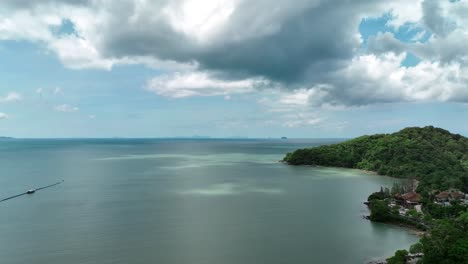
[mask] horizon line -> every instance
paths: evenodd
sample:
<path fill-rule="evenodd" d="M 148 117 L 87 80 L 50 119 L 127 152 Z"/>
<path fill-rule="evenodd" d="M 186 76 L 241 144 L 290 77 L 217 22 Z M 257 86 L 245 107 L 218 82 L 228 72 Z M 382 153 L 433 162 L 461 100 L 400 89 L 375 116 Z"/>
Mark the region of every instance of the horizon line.
<path fill-rule="evenodd" d="M 119 136 L 107 137 L 22 137 L 2 136 L 0 139 L 8 140 L 23 139 L 197 139 L 201 140 L 218 139 L 269 139 L 278 140 L 301 139 L 349 139 L 354 137 L 288 137 L 284 138 L 280 137 L 214 137 L 208 136 L 204 137 L 184 136 L 160 137 L 123 137 Z"/>

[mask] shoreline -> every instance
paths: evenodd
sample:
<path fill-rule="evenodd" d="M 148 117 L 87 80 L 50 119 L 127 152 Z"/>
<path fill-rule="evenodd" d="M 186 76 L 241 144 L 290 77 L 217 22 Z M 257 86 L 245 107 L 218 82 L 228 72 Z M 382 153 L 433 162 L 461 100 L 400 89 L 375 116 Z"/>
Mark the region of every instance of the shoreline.
<path fill-rule="evenodd" d="M 425 235 L 427 231 L 423 230 L 411 225 L 395 222 L 377 222 L 370 220 L 369 215 L 363 215 L 362 217 L 372 223 L 379 223 L 394 227 L 399 228 L 404 230 L 410 234 L 420 239 Z M 281 159 L 279 162 L 291 166 L 302 166 L 306 167 L 327 168 L 332 168 L 345 169 L 356 170 L 368 175 L 372 175 L 379 176 L 388 177 L 396 180 L 401 178 L 394 177 L 386 175 L 379 174 L 378 172 L 360 169 L 355 168 L 330 166 L 312 165 L 301 164 L 299 165 L 293 165 Z M 387 257 L 379 257 L 366 262 L 370 264 L 380 264 L 387 263 Z M 369 207 L 366 208 L 369 210 Z"/>
<path fill-rule="evenodd" d="M 407 232 L 420 238 L 424 236 L 425 235 L 427 231 L 420 229 L 414 226 L 396 222 L 381 222 L 373 221 L 369 219 L 369 216 L 365 215 L 363 215 L 363 218 L 373 223 L 378 223 L 401 228 L 401 229 L 405 229 Z"/>
<path fill-rule="evenodd" d="M 396 177 L 380 174 L 378 172 L 367 170 L 356 168 L 345 167 L 331 166 L 316 165 L 300 164 L 296 165 L 294 164 L 290 164 L 286 161 L 282 160 L 277 161 L 279 162 L 289 166 L 311 167 L 318 168 L 326 168 L 345 169 L 354 170 L 362 172 L 366 174 L 368 174 L 380 176 L 387 177 L 395 179 L 403 179 L 401 178 Z"/>
<path fill-rule="evenodd" d="M 389 225 L 397 227 L 404 229 L 410 233 L 411 234 L 416 236 L 420 238 L 423 237 L 426 232 L 426 231 L 418 228 L 414 226 L 397 222 L 377 222 L 370 220 L 368 215 L 363 215 L 363 219 L 364 218 L 369 221 L 375 223 L 380 223 Z M 400 180 L 403 178 L 399 178 L 386 175 L 379 174 L 378 172 L 361 169 L 344 167 L 329 166 L 315 165 L 305 165 L 307 164 L 293 165 L 288 163 L 285 161 L 281 160 L 278 162 L 285 164 L 285 165 L 294 166 L 312 167 L 319 168 L 331 168 L 346 169 L 359 171 L 366 174 L 387 177 L 394 179 L 398 179 Z"/>

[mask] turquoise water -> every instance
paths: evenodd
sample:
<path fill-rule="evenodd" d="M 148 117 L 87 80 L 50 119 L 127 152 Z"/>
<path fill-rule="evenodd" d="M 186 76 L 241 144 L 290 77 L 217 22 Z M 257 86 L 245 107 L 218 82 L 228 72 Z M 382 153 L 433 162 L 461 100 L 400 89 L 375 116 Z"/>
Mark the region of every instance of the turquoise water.
<path fill-rule="evenodd" d="M 364 173 L 356 170 L 288 166 L 277 162 L 286 153 L 297 148 L 333 142 L 322 140 L 153 140 L 149 139 L 77 140 L 0 140 L 0 199 L 34 188 L 66 180 L 60 185 L 0 203 L 0 263 L 20 263 L 177 263 L 203 264 L 316 263 L 362 263 L 370 258 L 391 255 L 395 249 L 404 248 L 417 241 L 416 237 L 397 227 L 371 223 L 361 218 L 367 211 L 362 203 L 370 192 L 393 183 L 393 179 Z"/>

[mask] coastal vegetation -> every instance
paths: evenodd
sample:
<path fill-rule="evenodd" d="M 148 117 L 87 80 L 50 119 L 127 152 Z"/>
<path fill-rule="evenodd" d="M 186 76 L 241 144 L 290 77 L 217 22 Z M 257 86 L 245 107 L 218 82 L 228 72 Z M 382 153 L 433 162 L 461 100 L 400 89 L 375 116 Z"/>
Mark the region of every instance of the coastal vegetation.
<path fill-rule="evenodd" d="M 370 213 L 369 220 L 377 222 L 392 223 L 413 228 L 424 231 L 426 230 L 428 225 L 426 220 L 422 214 L 413 209 L 406 210 L 403 216 L 397 206 L 390 207 L 388 200 L 372 200 L 370 208 Z"/>
<path fill-rule="evenodd" d="M 407 257 L 409 253 L 407 250 L 397 250 L 394 256 L 391 257 L 387 259 L 387 264 L 405 264 L 406 262 Z"/>
<path fill-rule="evenodd" d="M 441 264 L 464 263 L 468 263 L 468 213 L 467 210 L 454 219 L 448 218 L 435 221 L 431 228 L 430 236 L 425 236 L 421 239 L 422 249 L 424 256 L 422 260 L 424 264 Z"/>
<path fill-rule="evenodd" d="M 390 220 L 392 216 L 391 212 L 388 208 L 388 205 L 386 201 L 382 200 L 374 200 L 374 201 L 371 208 L 372 208 L 370 216 L 370 220 L 380 222 L 385 222 L 390 221 Z"/>
<path fill-rule="evenodd" d="M 387 259 L 387 263 L 391 264 L 406 263 L 411 258 L 420 260 L 418 263 L 468 263 L 468 208 L 465 194 L 462 199 L 454 199 L 440 204 L 437 199 L 441 195 L 425 194 L 420 201 L 414 204 L 404 204 L 409 195 L 400 195 L 382 188 L 381 190 L 368 196 L 368 203 L 370 210 L 370 215 L 368 218 L 372 221 L 379 222 L 392 223 L 418 229 L 418 230 L 429 231 L 419 242 L 411 246 L 409 252 L 405 250 L 398 250 L 395 255 Z M 417 205 L 421 210 L 419 212 L 415 208 Z M 403 207 L 398 205 L 403 203 Z"/>
<path fill-rule="evenodd" d="M 292 165 L 314 165 L 353 168 L 373 171 L 380 174 L 400 178 L 419 180 L 419 190 L 426 189 L 426 190 L 456 188 L 468 192 L 468 138 L 452 133 L 443 129 L 429 126 L 423 128 L 415 127 L 407 128 L 392 134 L 380 134 L 360 137 L 340 143 L 312 148 L 300 149 L 286 155 L 284 161 Z"/>
<path fill-rule="evenodd" d="M 361 137 L 336 144 L 304 149 L 300 149 L 288 154 L 284 157 L 284 162 L 293 165 L 309 165 L 354 168 L 376 172 L 380 174 L 404 179 L 399 183 L 395 183 L 391 189 L 383 188 L 376 192 L 369 195 L 366 203 L 370 209 L 370 215 L 368 219 L 372 221 L 398 224 L 426 231 L 422 239 L 408 250 L 399 250 L 391 257 L 386 260 L 388 264 L 413 263 L 436 264 L 468 263 L 468 201 L 467 197 L 468 187 L 468 138 L 450 132 L 440 128 L 430 126 L 421 128 L 415 127 L 407 128 L 392 134 L 381 134 Z"/>

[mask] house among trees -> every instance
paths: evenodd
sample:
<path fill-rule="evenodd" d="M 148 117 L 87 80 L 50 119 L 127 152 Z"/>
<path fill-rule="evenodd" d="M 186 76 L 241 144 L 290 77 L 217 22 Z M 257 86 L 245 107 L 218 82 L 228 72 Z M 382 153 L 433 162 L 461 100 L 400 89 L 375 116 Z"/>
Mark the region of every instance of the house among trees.
<path fill-rule="evenodd" d="M 403 205 L 405 207 L 410 208 L 414 208 L 414 206 L 419 205 L 421 202 L 421 195 L 413 191 L 405 193 L 402 195 L 396 195 L 395 198 L 397 202 L 397 204 Z"/>
<path fill-rule="evenodd" d="M 449 205 L 450 201 L 457 200 L 459 200 L 463 202 L 466 202 L 466 194 L 462 192 L 457 189 L 450 189 L 445 191 L 438 193 L 440 194 L 435 195 L 436 202 L 439 203 L 447 205 Z"/>

